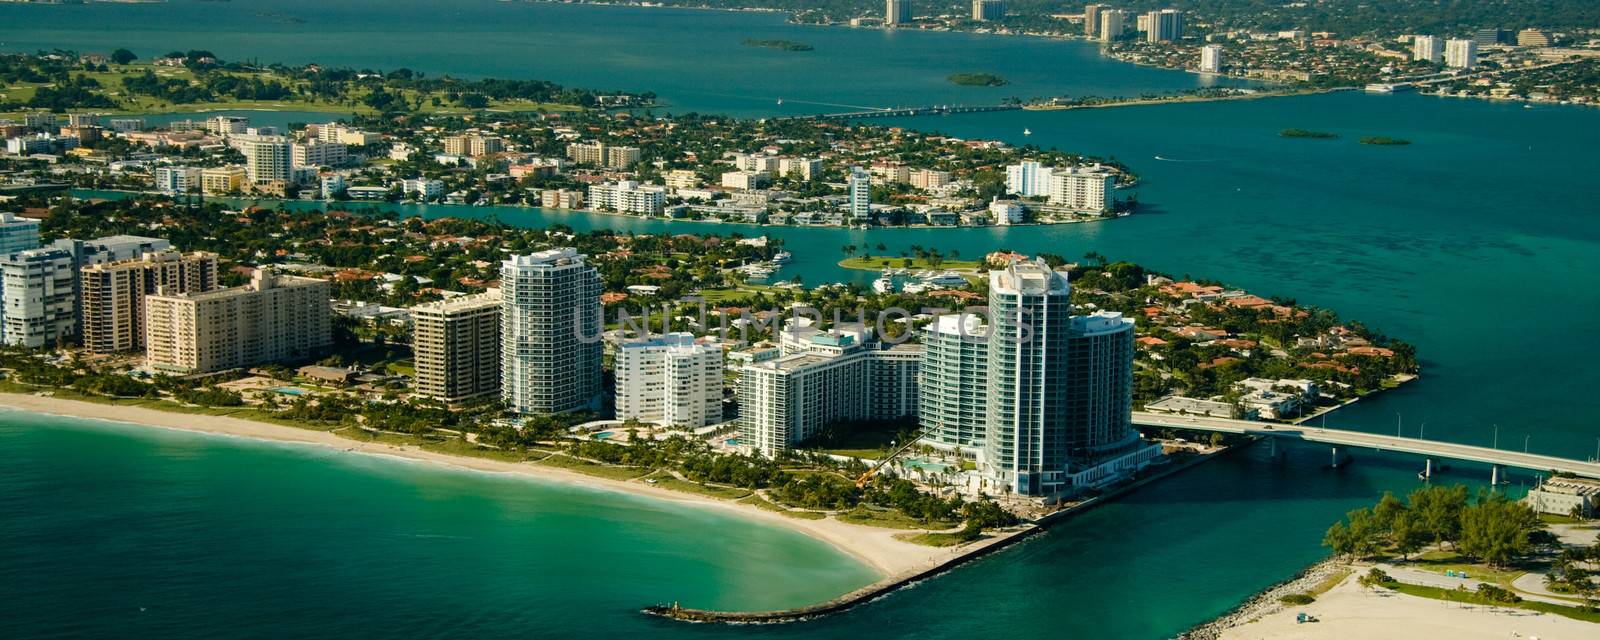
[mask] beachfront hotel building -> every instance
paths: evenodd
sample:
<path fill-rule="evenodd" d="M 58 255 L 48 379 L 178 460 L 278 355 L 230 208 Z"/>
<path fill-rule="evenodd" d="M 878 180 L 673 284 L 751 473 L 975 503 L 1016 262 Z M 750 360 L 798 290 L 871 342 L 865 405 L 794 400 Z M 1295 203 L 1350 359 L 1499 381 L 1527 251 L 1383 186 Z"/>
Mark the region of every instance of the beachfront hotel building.
<path fill-rule="evenodd" d="M 162 239 L 120 235 L 84 241 L 66 239 L 58 240 L 47 246 L 0 256 L 0 341 L 7 345 L 42 348 L 79 335 L 82 315 L 80 270 L 87 266 L 137 258 L 148 252 L 166 250 L 171 244 Z"/>
<path fill-rule="evenodd" d="M 498 290 L 492 289 L 485 293 L 460 297 L 412 307 L 410 311 L 413 324 L 413 346 L 415 369 L 415 387 L 417 394 L 452 404 L 499 393 L 501 382 L 501 329 L 502 301 Z"/>
<path fill-rule="evenodd" d="M 1112 311 L 1079 316 L 1072 315 L 1066 274 L 1053 271 L 1041 261 L 1017 262 L 990 274 L 989 325 L 985 328 L 976 316 L 942 316 L 923 331 L 926 359 L 922 369 L 919 414 L 926 442 L 934 447 L 959 450 L 976 459 L 985 490 L 1051 499 L 1119 479 L 1160 456 L 1160 447 L 1143 443 L 1131 425 L 1134 322 Z"/>
<path fill-rule="evenodd" d="M 257 267 L 246 286 L 192 293 L 146 295 L 146 363 L 151 370 L 180 375 L 221 371 L 270 363 L 303 360 L 321 355 L 332 343 L 331 284 L 326 280 L 274 274 L 268 266 Z"/>
<path fill-rule="evenodd" d="M 629 340 L 619 344 L 615 354 L 616 389 L 615 394 L 616 418 L 624 420 L 632 419 L 647 423 L 692 429 L 722 422 L 723 368 L 722 350 L 718 345 L 697 344 L 692 333 L 671 333 L 657 338 Z"/>
<path fill-rule="evenodd" d="M 104 354 L 142 351 L 145 344 L 146 296 L 158 293 L 174 294 L 207 292 L 218 288 L 218 258 L 216 254 L 197 252 L 185 255 L 174 250 L 143 254 L 140 258 L 84 267 L 81 276 L 83 328 L 82 335 L 84 349 L 91 353 Z"/>
<path fill-rule="evenodd" d="M 819 434 L 832 424 L 865 420 L 891 420 L 914 417 L 917 410 L 917 373 L 924 353 L 920 344 L 887 345 L 874 340 L 870 331 L 858 325 L 844 326 L 825 332 L 809 327 L 792 327 L 782 332 L 779 357 L 739 368 L 739 445 L 759 454 L 771 457 Z"/>
<path fill-rule="evenodd" d="M 940 317 L 925 327 L 920 338 L 925 351 L 920 370 L 918 417 L 925 432 L 925 440 L 939 448 L 971 450 L 982 446 L 985 433 L 987 398 L 987 362 L 986 325 L 982 316 L 974 314 L 953 314 Z"/>
<path fill-rule="evenodd" d="M 511 258 L 501 264 L 502 327 L 501 396 L 508 411 L 525 414 L 549 414 L 599 408 L 601 386 L 601 284 L 599 274 L 574 248 L 559 248 Z"/>

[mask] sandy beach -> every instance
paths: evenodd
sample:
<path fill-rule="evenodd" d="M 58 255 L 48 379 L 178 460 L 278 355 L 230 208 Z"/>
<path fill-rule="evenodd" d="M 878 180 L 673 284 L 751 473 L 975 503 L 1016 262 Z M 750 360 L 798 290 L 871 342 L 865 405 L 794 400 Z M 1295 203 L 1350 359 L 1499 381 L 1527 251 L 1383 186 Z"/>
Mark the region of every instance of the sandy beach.
<path fill-rule="evenodd" d="M 1459 604 L 1400 594 L 1383 589 L 1362 589 L 1353 574 L 1309 605 L 1284 607 L 1253 622 L 1224 630 L 1220 637 L 1232 640 L 1251 640 L 1269 638 L 1274 640 L 1428 638 L 1449 638 L 1456 640 L 1523 638 L 1552 640 L 1600 637 L 1600 626 L 1560 616 L 1524 610 Z M 1297 623 L 1297 615 L 1302 612 L 1316 618 L 1317 622 Z"/>
<path fill-rule="evenodd" d="M 30 412 L 251 439 L 319 446 L 357 454 L 392 457 L 488 473 L 514 474 L 536 481 L 561 483 L 618 492 L 723 511 L 777 526 L 787 527 L 835 547 L 877 571 L 885 580 L 916 573 L 1001 539 L 997 536 L 972 545 L 939 548 L 909 543 L 893 537 L 905 531 L 855 525 L 829 518 L 816 520 L 792 518 L 754 506 L 652 486 L 644 483 L 603 478 L 534 463 L 519 463 L 438 453 L 413 447 L 350 440 L 331 433 L 235 418 L 177 413 L 146 408 L 109 405 L 33 395 L 0 393 L 0 406 Z"/>

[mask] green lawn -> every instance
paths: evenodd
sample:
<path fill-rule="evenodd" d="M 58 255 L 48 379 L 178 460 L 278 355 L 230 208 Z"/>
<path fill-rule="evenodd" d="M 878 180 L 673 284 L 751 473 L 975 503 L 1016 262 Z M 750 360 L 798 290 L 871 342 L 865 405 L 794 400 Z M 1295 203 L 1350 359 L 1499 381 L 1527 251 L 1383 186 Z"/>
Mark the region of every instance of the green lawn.
<path fill-rule="evenodd" d="M 1437 550 L 1424 553 L 1414 558 L 1408 565 L 1415 568 L 1443 574 L 1448 571 L 1464 572 L 1473 579 L 1489 582 L 1508 588 L 1514 580 L 1527 572 L 1526 570 L 1511 568 L 1512 569 L 1491 568 L 1486 565 L 1468 562 L 1456 552 Z"/>
<path fill-rule="evenodd" d="M 886 268 L 907 268 L 917 270 L 941 269 L 964 270 L 976 270 L 981 264 L 977 261 L 945 259 L 937 266 L 922 258 L 904 258 L 897 256 L 882 256 L 874 255 L 870 260 L 857 256 L 847 258 L 838 262 L 839 266 L 850 269 L 874 271 L 880 271 Z M 911 261 L 908 267 L 906 260 Z"/>
<path fill-rule="evenodd" d="M 737 501 L 741 504 L 752 505 L 767 510 L 776 512 L 788 517 L 810 520 L 818 520 L 826 518 L 826 514 L 809 511 L 793 510 L 767 500 L 756 494 L 752 494 L 746 498 Z"/>
<path fill-rule="evenodd" d="M 956 523 L 941 521 L 926 523 L 908 516 L 897 510 L 879 510 L 862 506 L 838 516 L 839 520 L 850 523 L 883 528 L 900 529 L 947 529 L 953 527 Z"/>
<path fill-rule="evenodd" d="M 962 533 L 950 533 L 931 532 L 927 533 L 920 533 L 896 534 L 894 538 L 917 544 L 935 547 L 948 547 L 961 545 L 971 541 L 965 539 Z"/>
<path fill-rule="evenodd" d="M 1501 603 L 1488 600 L 1480 596 L 1475 592 L 1462 592 L 1441 588 L 1399 583 L 1387 583 L 1385 587 L 1404 594 L 1438 600 L 1467 603 L 1485 606 L 1497 606 L 1543 612 L 1592 623 L 1600 623 L 1600 612 L 1585 611 L 1578 607 L 1571 607 L 1526 600 L 1516 603 Z"/>
<path fill-rule="evenodd" d="M 593 463 L 564 455 L 554 455 L 538 461 L 538 463 L 570 470 L 598 477 L 622 480 L 630 480 L 644 476 L 652 470 L 639 467 L 604 465 Z"/>
<path fill-rule="evenodd" d="M 688 493 L 692 493 L 721 499 L 738 500 L 754 495 L 749 490 L 738 488 L 710 486 L 694 482 L 682 480 L 663 473 L 659 473 L 648 479 L 653 480 L 655 486 Z"/>

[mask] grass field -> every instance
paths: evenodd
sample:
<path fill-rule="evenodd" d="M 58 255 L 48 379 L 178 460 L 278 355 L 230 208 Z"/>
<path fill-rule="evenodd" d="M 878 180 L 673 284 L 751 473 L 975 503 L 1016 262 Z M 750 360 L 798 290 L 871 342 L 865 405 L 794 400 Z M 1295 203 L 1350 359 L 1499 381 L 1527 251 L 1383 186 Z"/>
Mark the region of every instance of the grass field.
<path fill-rule="evenodd" d="M 562 468 L 593 476 L 621 480 L 631 480 L 645 475 L 651 471 L 645 468 L 607 465 L 598 464 L 563 455 L 554 455 L 538 461 L 539 464 Z"/>
<path fill-rule="evenodd" d="M 839 520 L 850 523 L 883 528 L 900 529 L 947 529 L 953 527 L 956 523 L 945 521 L 936 521 L 928 523 L 912 518 L 897 510 L 881 510 L 868 508 L 863 506 L 838 516 Z"/>
<path fill-rule="evenodd" d="M 107 112 L 114 115 L 141 115 L 229 110 L 301 111 L 322 113 L 371 115 L 378 112 L 362 102 L 369 92 L 363 88 L 349 92 L 347 99 L 336 101 L 315 98 L 265 101 L 222 99 L 217 101 L 174 104 L 151 96 L 129 94 L 123 87 L 122 78 L 142 74 L 147 70 L 164 79 L 195 80 L 193 72 L 186 68 L 168 67 L 136 62 L 129 65 L 108 65 L 109 71 L 101 72 L 73 71 L 73 77 L 88 77 L 100 83 L 99 92 L 122 104 L 120 109 L 71 109 L 78 112 Z M 417 105 L 416 112 L 427 114 L 458 114 L 471 113 L 475 110 L 451 104 L 447 96 L 439 92 L 398 91 L 408 104 Z M 516 100 L 490 101 L 484 110 L 497 112 L 578 111 L 583 109 L 576 105 Z M 48 85 L 37 83 L 19 83 L 0 87 L 4 100 L 25 103 L 33 97 L 39 87 Z M 228 71 L 229 75 L 258 77 L 265 81 L 271 79 L 290 84 L 287 79 L 268 72 L 246 72 Z M 441 101 L 439 105 L 432 104 L 435 97 Z"/>
<path fill-rule="evenodd" d="M 894 538 L 926 546 L 941 547 L 957 546 L 972 541 L 965 538 L 961 532 L 951 533 L 929 532 L 927 533 L 918 533 L 896 534 Z"/>
<path fill-rule="evenodd" d="M 981 264 L 977 261 L 945 259 L 937 267 L 925 259 L 917 258 L 904 258 L 897 256 L 878 256 L 874 255 L 870 260 L 859 257 L 850 257 L 838 262 L 839 266 L 850 269 L 876 271 L 880 271 L 886 268 L 905 268 L 917 270 L 928 270 L 932 269 L 947 270 L 976 270 Z"/>
<path fill-rule="evenodd" d="M 824 519 L 826 515 L 822 513 L 807 511 L 792 510 L 767 500 L 758 495 L 753 494 L 736 502 L 741 504 L 752 505 L 767 510 L 779 513 L 785 516 L 799 519 L 814 520 Z"/>
<path fill-rule="evenodd" d="M 687 493 L 692 493 L 721 499 L 738 500 L 752 496 L 752 491 L 738 488 L 709 486 L 694 482 L 681 480 L 664 473 L 656 473 L 648 478 L 656 486 Z"/>
<path fill-rule="evenodd" d="M 1600 611 L 1586 611 L 1579 607 L 1562 606 L 1549 603 L 1525 600 L 1517 603 L 1508 603 L 1496 602 L 1480 596 L 1475 592 L 1464 592 L 1434 587 L 1397 583 L 1386 583 L 1384 587 L 1404 594 L 1438 600 L 1487 606 L 1496 606 L 1542 612 L 1593 623 L 1600 623 Z"/>

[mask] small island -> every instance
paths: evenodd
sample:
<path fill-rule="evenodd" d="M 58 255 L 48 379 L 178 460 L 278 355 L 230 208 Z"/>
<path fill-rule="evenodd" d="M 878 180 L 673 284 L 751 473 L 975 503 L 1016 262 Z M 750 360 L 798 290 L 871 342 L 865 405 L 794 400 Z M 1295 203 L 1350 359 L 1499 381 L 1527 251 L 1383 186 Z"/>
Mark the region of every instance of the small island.
<path fill-rule="evenodd" d="M 1363 137 L 1359 140 L 1360 144 L 1371 145 L 1394 146 L 1402 146 L 1412 144 L 1407 140 L 1383 136 L 1368 136 Z"/>
<path fill-rule="evenodd" d="M 1330 132 L 1326 132 L 1295 128 L 1281 130 L 1279 134 L 1281 137 L 1292 138 L 1329 139 L 1339 138 L 1338 135 Z"/>
<path fill-rule="evenodd" d="M 987 73 L 955 73 L 946 77 L 953 84 L 964 86 L 978 86 L 997 87 L 1006 85 L 1009 82 L 1003 77 L 995 74 Z"/>
<path fill-rule="evenodd" d="M 815 50 L 813 46 L 806 43 L 796 41 L 776 39 L 747 39 L 742 42 L 743 46 L 754 47 L 761 47 L 785 51 L 799 52 Z"/>

